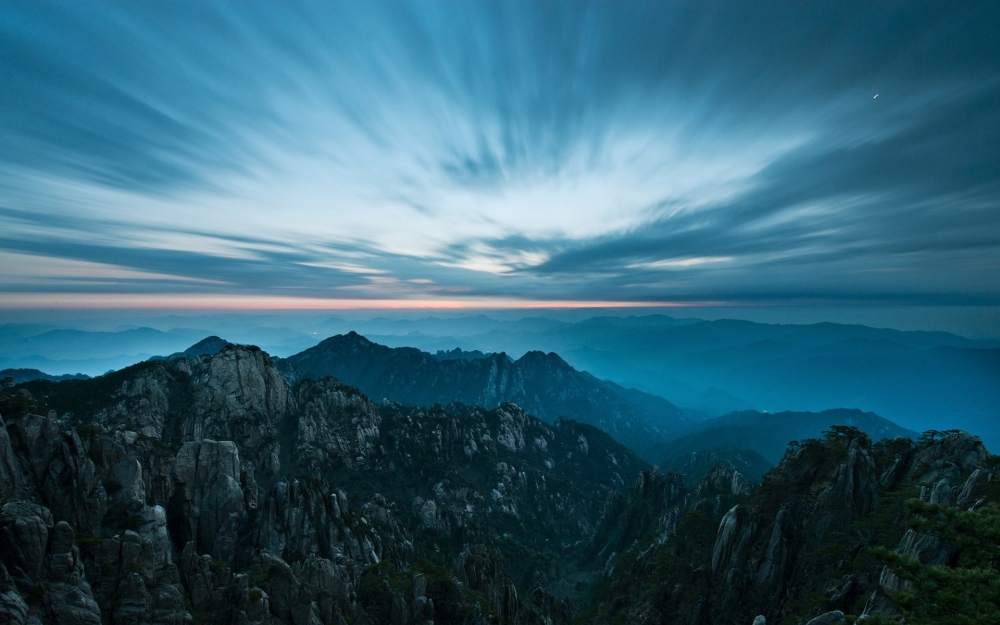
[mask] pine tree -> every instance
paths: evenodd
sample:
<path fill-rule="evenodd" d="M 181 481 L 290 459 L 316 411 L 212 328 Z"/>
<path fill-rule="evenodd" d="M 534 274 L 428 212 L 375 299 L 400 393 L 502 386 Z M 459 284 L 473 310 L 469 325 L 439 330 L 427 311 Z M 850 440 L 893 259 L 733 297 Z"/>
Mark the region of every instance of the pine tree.
<path fill-rule="evenodd" d="M 975 511 L 965 511 L 949 506 L 912 500 L 908 502 L 914 530 L 935 536 L 956 548 L 957 552 L 950 565 L 925 565 L 916 558 L 883 548 L 874 549 L 875 555 L 901 579 L 910 584 L 892 597 L 901 608 L 909 625 L 994 625 L 1000 622 L 1000 514 L 994 506 Z"/>

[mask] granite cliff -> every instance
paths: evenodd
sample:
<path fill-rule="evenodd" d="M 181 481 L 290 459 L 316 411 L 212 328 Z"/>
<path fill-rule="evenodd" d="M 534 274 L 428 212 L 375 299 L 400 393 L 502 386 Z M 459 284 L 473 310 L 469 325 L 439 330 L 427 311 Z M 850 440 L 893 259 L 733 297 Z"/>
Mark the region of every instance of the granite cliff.
<path fill-rule="evenodd" d="M 570 622 L 572 607 L 546 593 L 539 583 L 524 591 L 521 580 L 534 578 L 534 560 L 571 552 L 592 536 L 608 491 L 629 485 L 646 463 L 594 427 L 563 419 L 549 425 L 506 402 L 489 411 L 460 404 L 410 409 L 387 401 L 380 404 L 332 378 L 304 379 L 291 387 L 268 355 L 256 348 L 226 345 L 219 352 L 149 361 L 99 378 L 58 383 L 35 381 L 4 392 L 0 406 L 0 623 L 263 623 Z"/>

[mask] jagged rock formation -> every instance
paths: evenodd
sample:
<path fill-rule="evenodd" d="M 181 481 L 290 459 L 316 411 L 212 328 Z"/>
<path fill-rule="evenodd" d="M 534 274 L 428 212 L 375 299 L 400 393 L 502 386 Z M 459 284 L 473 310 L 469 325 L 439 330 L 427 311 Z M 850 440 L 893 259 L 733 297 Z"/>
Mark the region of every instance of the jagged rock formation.
<path fill-rule="evenodd" d="M 257 348 L 227 345 L 215 352 L 151 361 L 94 380 L 38 381 L 0 391 L 0 623 L 166 624 L 228 622 L 245 624 L 448 623 L 567 624 L 571 622 L 672 622 L 699 625 L 745 622 L 844 623 L 846 614 L 898 614 L 892 596 L 907 585 L 869 556 L 869 546 L 888 546 L 927 563 L 951 564 L 956 547 L 906 527 L 905 499 L 913 497 L 972 510 L 1000 504 L 994 476 L 999 464 L 976 438 L 961 432 L 931 433 L 916 443 L 903 437 L 875 443 L 856 427 L 834 427 L 821 439 L 793 444 L 757 488 L 729 463 L 713 464 L 696 483 L 653 468 L 591 425 L 565 419 L 544 423 L 510 402 L 488 409 L 460 404 L 411 408 L 389 401 L 377 402 L 332 378 L 287 381 L 275 361 Z M 581 614 L 566 597 L 583 598 Z"/>
<path fill-rule="evenodd" d="M 446 622 L 569 623 L 574 609 L 535 586 L 520 591 L 512 580 L 523 578 L 526 565 L 508 554 L 572 549 L 592 534 L 608 491 L 626 486 L 647 465 L 596 428 L 566 420 L 546 425 L 511 403 L 489 410 L 457 405 L 412 409 L 389 403 L 379 406 L 353 388 L 332 379 L 306 379 L 291 388 L 270 357 L 257 348 L 226 345 L 219 350 L 151 361 L 92 380 L 56 383 L 38 381 L 0 395 L 0 622 L 118 623 L 399 623 Z"/>
<path fill-rule="evenodd" d="M 314 347 L 281 361 L 279 365 L 290 380 L 313 376 L 332 376 L 359 389 L 376 400 L 387 399 L 407 405 L 425 406 L 456 401 L 492 409 L 506 402 L 515 403 L 542 420 L 553 422 L 561 416 L 598 427 L 633 449 L 641 450 L 691 428 L 699 420 L 664 399 L 615 385 L 574 369 L 556 354 L 531 351 L 514 362 L 504 353 L 486 355 L 481 358 L 435 356 L 412 348 L 390 348 L 376 344 L 355 333 L 330 337 Z"/>
<path fill-rule="evenodd" d="M 5 503 L 0 510 L 0 549 L 5 557 L 0 569 L 0 619 L 16 623 L 30 623 L 32 607 L 23 597 L 39 596 L 41 600 L 39 611 L 54 622 L 100 625 L 101 613 L 90 586 L 85 577 L 74 530 L 66 521 L 55 522 L 51 511 L 37 504 L 15 500 Z"/>
<path fill-rule="evenodd" d="M 651 471 L 640 473 L 626 499 L 614 490 L 605 506 L 597 528 L 582 555 L 583 562 L 593 561 L 607 562 L 612 556 L 628 548 L 650 528 L 654 521 L 664 517 L 665 513 L 685 499 L 686 491 L 682 476 L 675 474 L 662 474 L 655 468 Z M 668 538 L 673 525 L 668 522 L 656 538 L 661 542 Z"/>
<path fill-rule="evenodd" d="M 977 438 L 962 432 L 933 433 L 916 442 L 901 438 L 874 443 L 859 429 L 837 426 L 822 439 L 793 444 L 755 492 L 745 489 L 727 466 L 711 472 L 676 507 L 658 506 L 640 495 L 645 480 L 664 478 L 651 474 L 640 479 L 628 500 L 643 501 L 637 508 L 659 518 L 645 519 L 624 539 L 601 527 L 590 550 L 610 557 L 589 616 L 591 622 L 673 622 L 694 624 L 755 622 L 846 623 L 846 614 L 901 616 L 891 597 L 908 586 L 869 554 L 869 547 L 885 546 L 929 564 L 952 565 L 957 546 L 907 528 L 904 500 L 922 495 L 925 500 L 968 508 L 1000 505 L 992 477 L 998 464 Z M 612 495 L 606 514 L 621 520 L 607 525 L 620 530 L 634 526 L 624 498 Z M 660 526 L 673 528 L 665 540 L 655 532 Z M 713 502 L 710 493 L 721 490 L 726 493 Z M 615 599 L 623 596 L 635 597 L 631 603 Z"/>

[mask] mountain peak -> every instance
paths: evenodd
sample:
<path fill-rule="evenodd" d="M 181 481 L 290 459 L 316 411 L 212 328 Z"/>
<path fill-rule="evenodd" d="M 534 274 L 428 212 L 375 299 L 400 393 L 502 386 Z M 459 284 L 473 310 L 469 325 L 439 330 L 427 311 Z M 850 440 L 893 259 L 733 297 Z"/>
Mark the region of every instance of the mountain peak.
<path fill-rule="evenodd" d="M 320 344 L 342 344 L 340 343 L 369 346 L 377 345 L 364 336 L 353 330 L 352 330 L 344 334 L 340 334 L 332 336 L 321 342 Z"/>
<path fill-rule="evenodd" d="M 531 414 L 551 422 L 562 414 L 603 429 L 624 444 L 640 449 L 664 439 L 668 433 L 678 433 L 690 427 L 689 415 L 666 400 L 606 383 L 587 373 L 575 369 L 554 352 L 531 351 L 514 362 L 503 352 L 494 352 L 479 358 L 470 358 L 471 352 L 441 352 L 436 356 L 411 347 L 392 348 L 372 342 L 353 332 L 331 338 L 284 361 L 310 377 L 332 376 L 359 389 L 377 401 L 384 398 L 407 406 L 428 406 L 456 401 L 489 409 L 509 401 L 520 405 Z"/>
<path fill-rule="evenodd" d="M 212 335 L 201 340 L 184 351 L 183 355 L 190 357 L 205 355 L 213 355 L 217 353 L 227 346 L 231 345 L 231 343 L 215 335 Z"/>
<path fill-rule="evenodd" d="M 551 366 L 571 368 L 571 365 L 555 352 L 546 352 L 538 350 L 533 350 L 525 353 L 517 362 L 527 364 L 543 364 Z"/>

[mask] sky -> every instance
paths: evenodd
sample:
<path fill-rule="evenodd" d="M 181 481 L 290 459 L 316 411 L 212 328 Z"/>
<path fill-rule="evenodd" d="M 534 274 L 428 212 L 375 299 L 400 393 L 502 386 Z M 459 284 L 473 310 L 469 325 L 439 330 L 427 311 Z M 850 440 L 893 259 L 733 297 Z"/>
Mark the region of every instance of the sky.
<path fill-rule="evenodd" d="M 974 310 L 978 330 L 1000 334 L 1000 4 L 993 2 L 517 2 L 104 2 L 7 0 L 0 10 L 0 309 L 103 308 L 469 308 L 717 306 Z"/>

